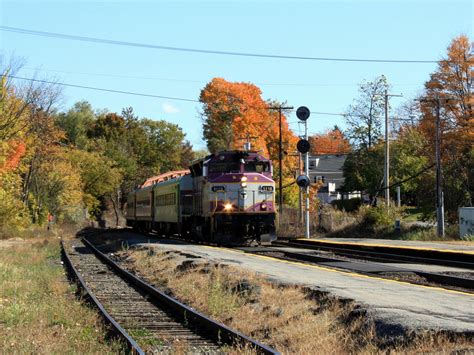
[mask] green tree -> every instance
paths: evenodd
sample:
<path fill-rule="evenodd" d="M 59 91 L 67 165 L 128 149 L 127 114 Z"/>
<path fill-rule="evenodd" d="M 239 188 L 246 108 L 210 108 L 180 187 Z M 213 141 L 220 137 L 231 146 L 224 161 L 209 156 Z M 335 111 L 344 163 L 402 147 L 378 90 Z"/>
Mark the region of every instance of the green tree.
<path fill-rule="evenodd" d="M 97 214 L 99 210 L 101 199 L 105 197 L 111 197 L 115 198 L 116 193 L 119 188 L 122 181 L 122 173 L 116 162 L 96 152 L 90 152 L 74 149 L 68 149 L 67 155 L 75 171 L 78 171 L 80 175 L 83 194 L 83 202 L 90 212 Z"/>
<path fill-rule="evenodd" d="M 364 81 L 360 84 L 359 91 L 359 96 L 348 109 L 346 113 L 346 120 L 348 128 L 345 134 L 357 148 L 362 148 L 367 150 L 379 143 L 382 138 L 382 124 L 384 109 L 384 99 L 383 94 L 389 87 L 388 81 L 383 74 L 372 81 Z"/>
<path fill-rule="evenodd" d="M 429 167 L 429 159 L 424 155 L 427 143 L 426 138 L 419 129 L 415 127 L 406 126 L 401 128 L 397 138 L 391 145 L 391 181 L 393 182 L 408 180 L 400 185 L 403 200 L 412 204 L 419 205 L 426 196 L 426 183 L 427 179 L 433 180 L 433 169 L 424 173 L 417 175 Z"/>
<path fill-rule="evenodd" d="M 66 142 L 75 146 L 81 149 L 87 149 L 88 139 L 87 134 L 90 128 L 96 122 L 96 117 L 90 103 L 86 101 L 79 101 L 74 104 L 72 108 L 65 113 L 58 114 L 56 118 L 56 123 L 66 134 Z"/>
<path fill-rule="evenodd" d="M 349 154 L 343 166 L 343 174 L 345 179 L 343 189 L 345 192 L 360 191 L 366 192 L 372 196 L 376 196 L 382 186 L 383 174 L 384 148 L 382 144 L 380 144 L 368 149 L 362 149 L 349 153 Z"/>
<path fill-rule="evenodd" d="M 178 125 L 162 120 L 141 119 L 141 124 L 148 138 L 149 150 L 149 155 L 144 157 L 145 162 L 158 167 L 160 172 L 164 172 L 177 169 L 181 167 L 181 160 L 185 142 L 184 141 L 185 135 L 182 130 Z"/>

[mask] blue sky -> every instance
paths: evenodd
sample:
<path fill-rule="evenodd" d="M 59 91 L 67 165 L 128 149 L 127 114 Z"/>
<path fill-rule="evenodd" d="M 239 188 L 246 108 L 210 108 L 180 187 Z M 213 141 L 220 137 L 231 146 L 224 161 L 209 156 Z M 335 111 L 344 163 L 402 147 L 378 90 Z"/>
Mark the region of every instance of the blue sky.
<path fill-rule="evenodd" d="M 460 34 L 467 34 L 472 40 L 473 20 L 473 1 L 430 1 L 426 0 L 368 1 L 155 1 L 14 1 L 0 0 L 0 25 L 92 37 L 169 46 L 299 56 L 353 58 L 425 60 L 438 60 L 444 56 L 449 42 Z M 200 91 L 208 81 L 217 76 L 233 81 L 255 82 L 262 90 L 263 98 L 284 101 L 295 107 L 306 105 L 313 111 L 342 113 L 357 95 L 358 83 L 385 73 L 392 85 L 392 93 L 404 93 L 405 99 L 395 98 L 391 101 L 394 107 L 422 90 L 424 82 L 436 68 L 436 64 L 368 63 L 303 61 L 280 59 L 237 57 L 125 47 L 32 36 L 0 31 L 0 47 L 4 56 L 18 56 L 27 60 L 21 75 L 42 77 L 73 84 L 193 99 L 197 99 Z M 197 149 L 203 147 L 199 104 L 69 88 L 64 88 L 63 110 L 82 99 L 88 100 L 95 108 L 121 112 L 121 107 L 132 106 L 140 117 L 163 119 L 179 124 Z M 312 115 L 309 120 L 309 132 L 320 132 L 336 124 L 344 127 L 344 118 L 335 116 Z M 293 113 L 289 122 L 298 121 Z M 297 130 L 297 123 L 290 123 Z"/>

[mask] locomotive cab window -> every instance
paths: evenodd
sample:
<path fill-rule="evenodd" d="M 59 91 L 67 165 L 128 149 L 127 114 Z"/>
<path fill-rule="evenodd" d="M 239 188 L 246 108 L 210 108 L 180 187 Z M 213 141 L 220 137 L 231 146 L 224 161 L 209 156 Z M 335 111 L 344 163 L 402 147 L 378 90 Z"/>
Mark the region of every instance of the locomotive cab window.
<path fill-rule="evenodd" d="M 246 162 L 245 167 L 245 171 L 248 172 L 255 172 L 259 173 L 268 172 L 270 171 L 270 166 L 268 162 Z"/>
<path fill-rule="evenodd" d="M 235 161 L 233 162 L 212 162 L 209 166 L 209 173 L 223 173 L 240 172 L 240 163 Z"/>

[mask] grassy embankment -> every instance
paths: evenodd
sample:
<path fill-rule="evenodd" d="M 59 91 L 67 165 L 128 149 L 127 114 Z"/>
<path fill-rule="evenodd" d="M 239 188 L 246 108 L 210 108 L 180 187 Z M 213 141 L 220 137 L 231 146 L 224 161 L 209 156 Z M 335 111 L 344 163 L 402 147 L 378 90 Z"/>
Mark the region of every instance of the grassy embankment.
<path fill-rule="evenodd" d="M 163 289 L 194 308 L 286 354 L 330 353 L 334 354 L 357 353 L 385 353 L 389 349 L 382 347 L 384 341 L 376 338 L 373 326 L 370 320 L 354 311 L 354 305 L 310 292 L 302 287 L 277 285 L 251 272 L 233 267 L 212 265 L 199 258 L 190 260 L 174 252 L 137 250 L 131 249 L 119 253 L 124 263 L 143 278 Z M 438 334 L 421 334 L 389 348 L 393 352 L 412 353 L 440 351 L 452 351 L 458 349 L 474 349 L 474 344 L 461 339 L 453 340 Z"/>
<path fill-rule="evenodd" d="M 51 236 L 47 238 L 33 239 L 22 241 L 0 240 L 0 347 L 3 353 L 113 353 L 122 352 L 121 345 L 117 342 L 106 342 L 106 331 L 102 325 L 96 312 L 76 299 L 74 294 L 75 286 L 70 285 L 65 276 L 63 267 L 60 263 L 60 249 L 57 237 Z"/>

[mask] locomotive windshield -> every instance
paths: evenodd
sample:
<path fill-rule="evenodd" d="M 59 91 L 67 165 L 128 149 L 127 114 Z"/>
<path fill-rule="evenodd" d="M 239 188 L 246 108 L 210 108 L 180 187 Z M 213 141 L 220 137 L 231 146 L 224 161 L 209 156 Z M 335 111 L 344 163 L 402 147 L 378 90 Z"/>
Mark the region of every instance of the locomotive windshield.
<path fill-rule="evenodd" d="M 237 161 L 230 161 L 226 162 L 214 162 L 209 165 L 209 173 L 227 173 L 236 172 L 236 173 L 240 172 L 240 163 Z"/>
<path fill-rule="evenodd" d="M 245 172 L 255 172 L 259 173 L 268 172 L 270 171 L 270 164 L 267 162 L 246 162 L 244 168 Z"/>

